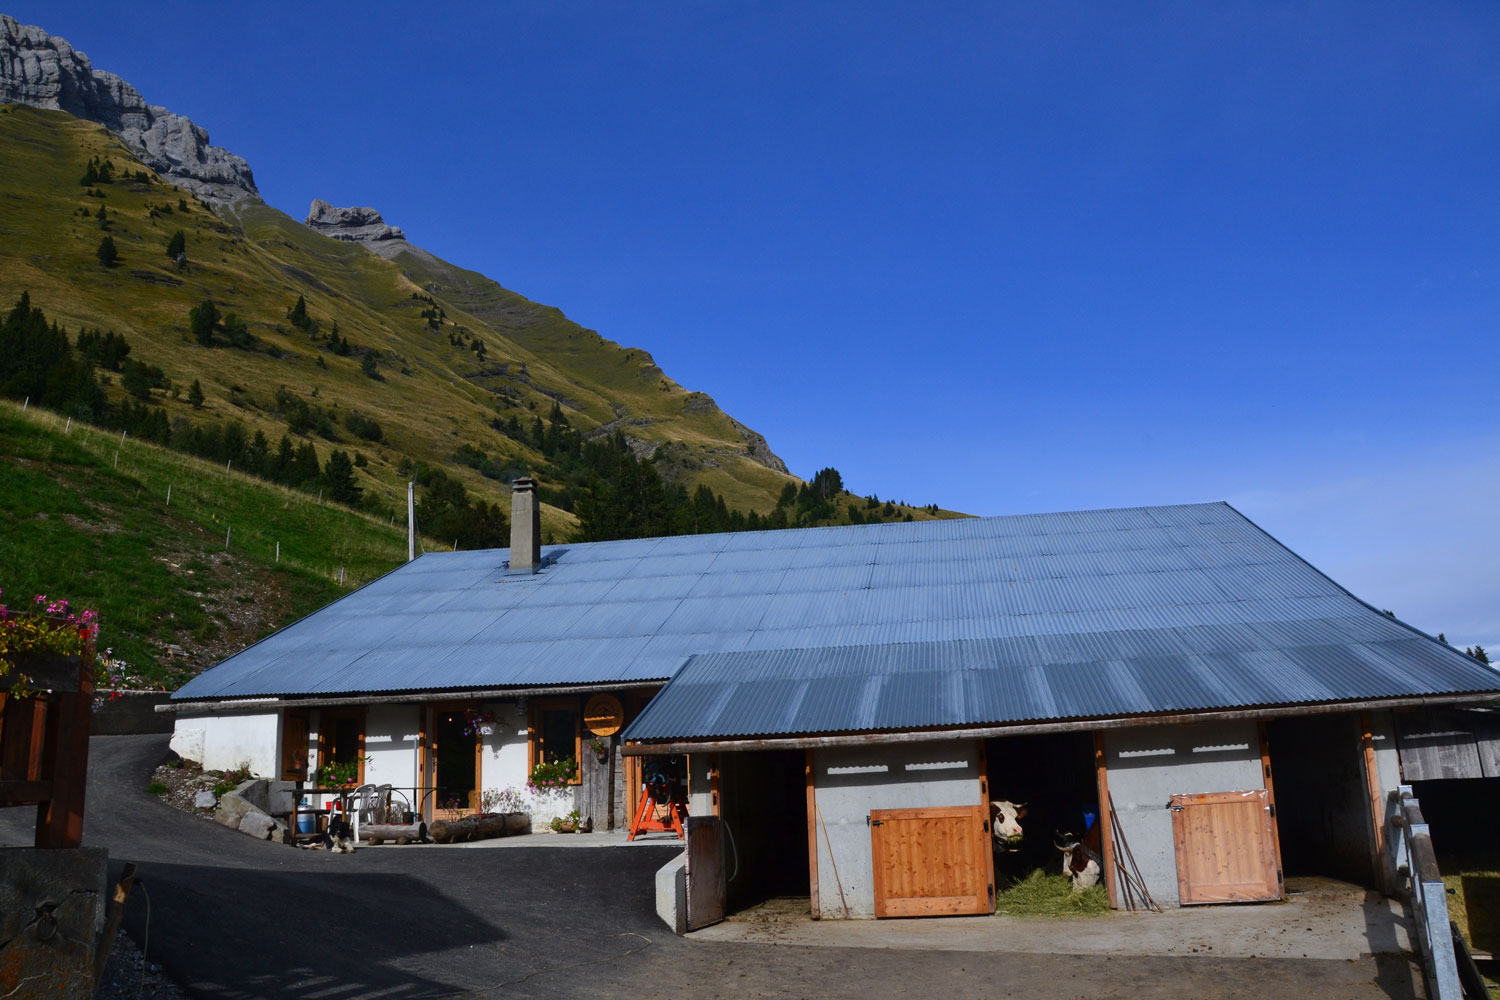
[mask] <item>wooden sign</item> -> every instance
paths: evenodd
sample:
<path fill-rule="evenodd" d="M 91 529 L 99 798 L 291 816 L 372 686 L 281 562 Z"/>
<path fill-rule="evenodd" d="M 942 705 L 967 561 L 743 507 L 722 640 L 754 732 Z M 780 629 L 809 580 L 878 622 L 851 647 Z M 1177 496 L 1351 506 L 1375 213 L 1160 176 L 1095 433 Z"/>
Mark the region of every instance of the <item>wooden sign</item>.
<path fill-rule="evenodd" d="M 584 724 L 593 735 L 602 737 L 611 736 L 619 731 L 623 724 L 623 707 L 618 698 L 609 694 L 598 694 L 589 699 L 584 708 Z"/>

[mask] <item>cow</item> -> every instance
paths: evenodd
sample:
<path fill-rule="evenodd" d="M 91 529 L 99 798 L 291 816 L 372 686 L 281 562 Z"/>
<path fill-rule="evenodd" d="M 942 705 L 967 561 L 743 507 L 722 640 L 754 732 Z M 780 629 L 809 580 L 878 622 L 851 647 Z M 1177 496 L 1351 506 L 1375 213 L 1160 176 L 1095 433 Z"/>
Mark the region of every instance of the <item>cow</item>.
<path fill-rule="evenodd" d="M 1023 841 L 1023 832 L 1019 821 L 1027 814 L 1026 803 L 1013 803 L 1007 800 L 990 802 L 993 849 L 995 853 L 1019 851 Z"/>
<path fill-rule="evenodd" d="M 1094 821 L 1082 838 L 1071 832 L 1056 831 L 1054 844 L 1062 854 L 1062 874 L 1072 876 L 1072 892 L 1079 893 L 1097 884 L 1100 878 L 1102 861 L 1100 854 L 1101 844 L 1100 824 Z"/>

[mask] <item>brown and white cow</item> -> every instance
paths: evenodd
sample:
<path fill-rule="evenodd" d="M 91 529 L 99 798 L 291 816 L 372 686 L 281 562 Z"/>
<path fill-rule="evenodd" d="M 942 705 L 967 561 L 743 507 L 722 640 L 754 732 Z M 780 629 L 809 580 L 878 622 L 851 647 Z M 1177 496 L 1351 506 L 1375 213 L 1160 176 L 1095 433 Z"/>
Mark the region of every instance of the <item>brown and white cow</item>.
<path fill-rule="evenodd" d="M 1020 849 L 1023 839 L 1023 832 L 1019 821 L 1027 814 L 1026 803 L 1013 803 L 1007 800 L 995 801 L 990 802 L 993 847 L 996 852 L 1014 852 Z"/>
<path fill-rule="evenodd" d="M 1082 838 L 1071 832 L 1057 832 L 1054 843 L 1062 855 L 1062 873 L 1071 876 L 1073 892 L 1078 893 L 1097 884 L 1101 874 L 1101 858 L 1100 853 L 1101 841 L 1100 824 L 1096 821 Z"/>

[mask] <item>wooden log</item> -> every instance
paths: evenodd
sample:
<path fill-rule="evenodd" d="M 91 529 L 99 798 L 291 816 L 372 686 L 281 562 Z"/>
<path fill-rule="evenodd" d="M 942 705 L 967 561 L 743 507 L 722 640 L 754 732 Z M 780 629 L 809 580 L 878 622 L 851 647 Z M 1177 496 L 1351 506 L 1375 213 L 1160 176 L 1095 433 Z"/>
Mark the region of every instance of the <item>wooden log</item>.
<path fill-rule="evenodd" d="M 377 845 L 387 840 L 393 840 L 401 844 L 419 841 L 427 835 L 426 823 L 417 822 L 410 824 L 361 824 L 360 831 L 361 837 L 373 845 Z"/>
<path fill-rule="evenodd" d="M 488 839 L 523 832 L 530 828 L 530 816 L 524 813 L 509 813 L 467 817 L 453 821 L 435 820 L 430 829 L 430 835 L 435 842 L 440 844 L 464 842 L 469 840 Z"/>

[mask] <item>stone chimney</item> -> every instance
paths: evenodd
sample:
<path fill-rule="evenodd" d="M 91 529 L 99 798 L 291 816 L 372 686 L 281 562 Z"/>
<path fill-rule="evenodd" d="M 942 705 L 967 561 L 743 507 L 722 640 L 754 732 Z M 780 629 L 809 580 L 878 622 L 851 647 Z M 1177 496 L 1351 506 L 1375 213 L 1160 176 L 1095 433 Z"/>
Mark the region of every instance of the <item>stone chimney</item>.
<path fill-rule="evenodd" d="M 536 480 L 528 477 L 515 479 L 512 484 L 511 536 L 509 573 L 535 573 L 540 567 L 540 514 Z"/>

